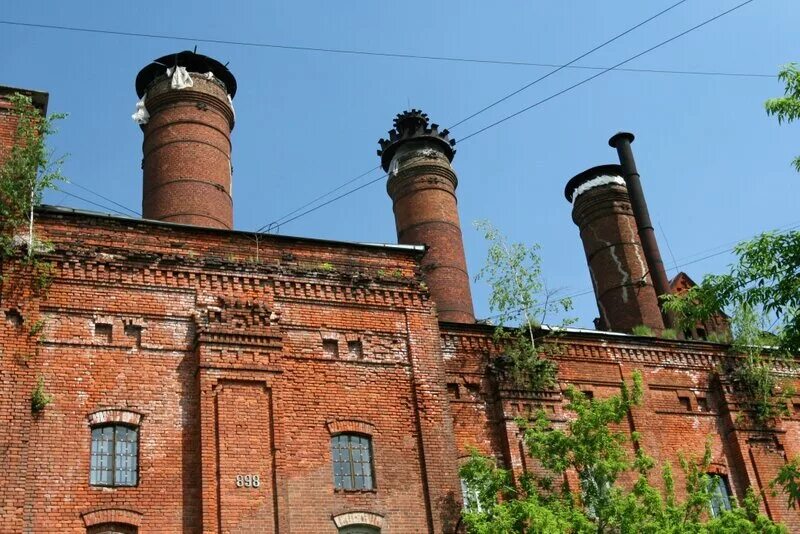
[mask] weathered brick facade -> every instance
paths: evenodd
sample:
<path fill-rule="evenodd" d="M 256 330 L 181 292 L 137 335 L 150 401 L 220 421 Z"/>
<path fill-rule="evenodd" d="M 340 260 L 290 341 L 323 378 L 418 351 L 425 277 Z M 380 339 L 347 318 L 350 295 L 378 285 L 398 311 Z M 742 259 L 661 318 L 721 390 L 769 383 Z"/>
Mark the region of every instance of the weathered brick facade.
<path fill-rule="evenodd" d="M 493 373 L 492 327 L 464 320 L 473 312 L 467 285 L 447 294 L 446 275 L 432 281 L 454 305 L 453 322 L 440 321 L 429 277 L 432 270 L 425 246 L 367 245 L 237 232 L 226 229 L 113 217 L 59 208 L 41 208 L 37 215 L 37 233 L 54 245 L 33 267 L 19 255 L 1 259 L 0 312 L 0 532 L 159 532 L 232 532 L 333 533 L 339 532 L 450 533 L 457 527 L 461 498 L 457 466 L 474 446 L 518 473 L 534 467 L 522 445 L 515 418 L 541 408 L 558 424 L 566 419 L 561 390 L 571 383 L 597 397 L 612 396 L 636 369 L 644 375 L 645 401 L 628 419 L 629 430 L 642 432 L 644 448 L 658 460 L 678 463 L 678 454 L 700 454 L 707 439 L 711 440 L 714 471 L 726 475 L 737 498 L 750 486 L 765 493 L 765 512 L 800 531 L 800 515 L 768 492 L 768 484 L 786 459 L 800 453 L 800 397 L 774 430 L 750 428 L 731 388 L 715 371 L 732 360 L 722 345 L 697 341 L 670 341 L 609 332 L 574 331 L 558 339 L 564 349 L 558 354 L 560 390 L 537 392 L 519 390 Z M 427 198 L 396 210 L 399 232 L 412 220 L 423 223 L 425 235 L 443 227 L 451 246 L 441 256 L 459 271 L 463 255 L 455 203 L 455 175 L 449 176 L 447 155 L 424 153 L 405 158 L 423 171 L 396 170 L 393 180 L 422 176 L 408 187 L 428 182 L 427 195 L 444 195 L 445 203 Z M 110 487 L 92 483 L 93 430 L 110 425 L 138 429 L 136 485 Z M 342 435 L 367 436 L 371 441 L 372 488 L 336 489 L 331 438 Z M 32 411 L 31 396 L 40 381 L 53 401 L 40 411 Z M 4 151 L 8 135 L 0 130 Z"/>

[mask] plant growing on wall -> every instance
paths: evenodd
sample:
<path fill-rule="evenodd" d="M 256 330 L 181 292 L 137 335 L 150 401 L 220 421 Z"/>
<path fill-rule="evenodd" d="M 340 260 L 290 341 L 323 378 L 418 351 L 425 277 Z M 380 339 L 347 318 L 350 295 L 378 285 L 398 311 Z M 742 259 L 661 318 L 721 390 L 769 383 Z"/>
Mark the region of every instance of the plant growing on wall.
<path fill-rule="evenodd" d="M 630 440 L 618 427 L 627 418 L 630 408 L 641 403 L 642 391 L 640 375 L 634 375 L 632 387 L 623 384 L 620 394 L 603 399 L 590 399 L 572 387 L 566 391 L 566 409 L 573 414 L 562 428 L 554 428 L 542 410 L 533 420 L 518 420 L 528 451 L 550 475 L 525 474 L 517 487 L 513 485 L 508 471 L 499 468 L 489 459 L 475 453 L 459 472 L 475 499 L 463 511 L 462 517 L 469 533 L 492 534 L 515 533 L 675 533 L 753 533 L 774 534 L 787 532 L 783 526 L 774 523 L 759 513 L 757 498 L 750 492 L 741 507 L 734 505 L 730 511 L 720 507 L 715 517 L 711 517 L 711 503 L 720 498 L 712 479 L 706 472 L 711 458 L 710 445 L 701 458 L 683 458 L 680 463 L 686 479 L 685 499 L 676 498 L 674 478 L 669 463 L 661 467 L 662 491 L 650 483 L 655 463 L 642 449 L 634 432 Z M 580 484 L 580 492 L 563 484 L 568 472 L 576 473 Z M 624 478 L 633 482 L 620 484 Z"/>
<path fill-rule="evenodd" d="M 31 396 L 31 408 L 34 413 L 42 411 L 43 409 L 53 401 L 52 395 L 46 394 L 44 377 L 40 376 L 37 381 L 37 385 Z"/>
<path fill-rule="evenodd" d="M 555 345 L 547 342 L 546 338 L 574 321 L 567 319 L 556 327 L 542 328 L 549 315 L 567 312 L 573 307 L 569 298 L 556 298 L 553 292 L 548 292 L 542 278 L 541 258 L 536 244 L 530 246 L 520 243 L 510 243 L 496 228 L 486 221 L 475 222 L 475 227 L 482 232 L 489 245 L 486 264 L 476 276 L 476 281 L 482 280 L 488 283 L 491 289 L 489 302 L 491 311 L 496 313 L 497 325 L 494 336 L 495 342 L 503 348 L 510 374 L 516 383 L 532 389 L 546 389 L 555 385 L 557 369 L 556 362 L 542 356 L 555 351 Z"/>
<path fill-rule="evenodd" d="M 47 137 L 55 132 L 55 122 L 64 118 L 66 114 L 52 114 L 44 118 L 35 107 L 30 97 L 15 92 L 11 97 L 12 111 L 18 118 L 12 147 L 0 169 L 0 246 L 3 257 L 11 255 L 16 247 L 25 244 L 27 251 L 27 257 L 30 261 L 41 244 L 37 243 L 34 233 L 34 209 L 41 202 L 44 192 L 63 179 L 60 169 L 66 157 L 54 158 L 52 152 L 46 146 Z"/>

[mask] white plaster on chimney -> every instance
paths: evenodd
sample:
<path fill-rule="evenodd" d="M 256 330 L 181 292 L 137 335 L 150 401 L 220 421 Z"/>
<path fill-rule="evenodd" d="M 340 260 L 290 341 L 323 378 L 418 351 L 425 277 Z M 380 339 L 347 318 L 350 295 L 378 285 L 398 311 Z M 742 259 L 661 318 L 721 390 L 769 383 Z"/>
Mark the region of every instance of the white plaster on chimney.
<path fill-rule="evenodd" d="M 575 189 L 572 196 L 573 204 L 579 195 L 591 189 L 605 185 L 614 184 L 625 186 L 626 184 L 624 180 L 621 176 L 613 175 L 601 175 L 582 184 Z"/>
<path fill-rule="evenodd" d="M 615 246 L 611 244 L 611 242 L 600 239 L 597 235 L 595 227 L 589 226 L 596 240 L 606 245 L 607 248 L 618 270 L 622 277 L 620 284 L 622 291 L 622 297 L 623 303 L 628 303 L 628 287 L 631 279 L 629 273 L 626 272 L 619 258 L 616 253 Z"/>
<path fill-rule="evenodd" d="M 643 259 L 641 255 L 639 246 L 634 246 L 633 248 L 641 269 L 643 281 L 646 281 L 648 273 L 648 270 Z M 638 235 L 638 231 L 634 229 L 632 223 L 632 219 L 628 217 L 625 218 L 631 235 Z"/>

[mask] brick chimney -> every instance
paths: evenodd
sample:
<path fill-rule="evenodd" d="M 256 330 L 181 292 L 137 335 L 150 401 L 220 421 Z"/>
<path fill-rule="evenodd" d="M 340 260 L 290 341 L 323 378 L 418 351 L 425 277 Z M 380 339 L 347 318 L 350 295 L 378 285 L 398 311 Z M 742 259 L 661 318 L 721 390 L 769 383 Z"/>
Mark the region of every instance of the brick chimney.
<path fill-rule="evenodd" d="M 48 94 L 43 92 L 4 86 L 0 86 L 0 164 L 2 164 L 10 154 L 13 146 L 16 142 L 15 138 L 18 124 L 18 116 L 14 113 L 12 104 L 10 99 L 16 92 L 31 98 L 33 106 L 39 110 L 42 116 L 46 115 L 48 100 Z"/>
<path fill-rule="evenodd" d="M 432 298 L 436 303 L 440 320 L 452 322 L 471 323 L 475 320 L 455 193 L 458 181 L 455 173 L 450 164 L 455 154 L 454 141 L 449 139 L 447 130 L 439 131 L 437 125 L 429 123 L 427 114 L 413 109 L 397 115 L 394 121 L 394 129 L 389 131 L 389 139 L 381 139 L 378 154 L 383 168 L 388 174 L 387 191 L 393 202 L 398 242 L 402 244 L 425 244 L 428 250 L 421 263 Z"/>
<path fill-rule="evenodd" d="M 659 333 L 664 330 L 664 324 L 640 239 L 621 165 L 603 165 L 588 169 L 572 178 L 566 186 L 565 197 L 573 204 L 572 217 L 580 231 L 600 314 L 600 326 L 608 330 L 630 333 L 635 326 L 644 325 Z"/>
<path fill-rule="evenodd" d="M 226 67 L 214 59 L 187 51 L 157 59 L 139 72 L 136 81 L 136 90 L 139 97 L 144 97 L 146 112 L 138 117 L 144 134 L 143 149 L 143 190 L 142 211 L 143 218 L 208 227 L 229 229 L 233 226 L 231 146 L 230 135 L 235 122 L 232 99 L 236 91 L 236 80 Z"/>

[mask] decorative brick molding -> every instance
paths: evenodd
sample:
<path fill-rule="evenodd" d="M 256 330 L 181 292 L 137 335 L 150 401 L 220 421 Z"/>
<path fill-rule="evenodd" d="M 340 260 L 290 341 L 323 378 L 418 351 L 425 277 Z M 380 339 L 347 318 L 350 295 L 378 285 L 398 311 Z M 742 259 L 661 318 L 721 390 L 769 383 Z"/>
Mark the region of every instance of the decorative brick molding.
<path fill-rule="evenodd" d="M 90 413 L 87 417 L 90 426 L 112 423 L 118 423 L 139 426 L 143 417 L 141 413 L 124 408 L 106 408 Z"/>
<path fill-rule="evenodd" d="M 86 528 L 109 523 L 123 524 L 137 527 L 141 526 L 143 514 L 137 511 L 131 509 L 117 508 L 107 508 L 91 511 L 80 514 Z"/>
<path fill-rule="evenodd" d="M 353 512 L 349 512 L 337 515 L 332 517 L 333 521 L 337 528 L 342 528 L 347 526 L 364 525 L 373 526 L 379 528 L 383 528 L 384 522 L 384 517 L 376 513 L 361 511 L 357 511 Z"/>
<path fill-rule="evenodd" d="M 368 422 L 361 420 L 351 419 L 336 420 L 328 421 L 326 425 L 331 435 L 346 433 L 352 433 L 363 434 L 371 436 L 375 435 L 375 426 Z"/>

